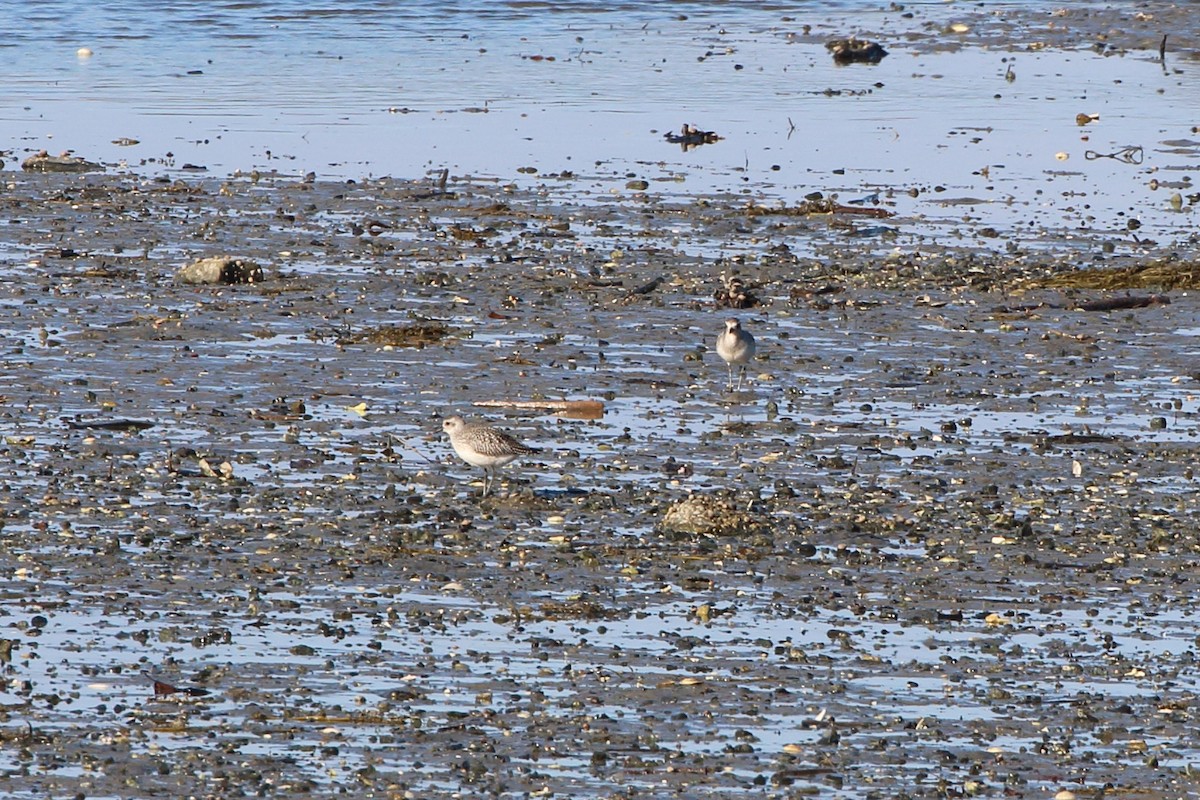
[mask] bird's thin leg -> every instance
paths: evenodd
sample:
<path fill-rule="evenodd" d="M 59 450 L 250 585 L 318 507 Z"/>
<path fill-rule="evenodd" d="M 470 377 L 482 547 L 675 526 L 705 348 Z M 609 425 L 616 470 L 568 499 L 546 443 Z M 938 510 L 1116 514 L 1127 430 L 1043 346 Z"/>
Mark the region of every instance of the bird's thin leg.
<path fill-rule="evenodd" d="M 484 470 L 484 474 L 483 491 L 481 497 L 486 497 L 488 493 L 490 473 L 488 469 L 485 466 Z"/>
<path fill-rule="evenodd" d="M 731 362 L 728 366 L 728 373 L 727 390 L 733 389 L 733 375 L 734 367 Z"/>

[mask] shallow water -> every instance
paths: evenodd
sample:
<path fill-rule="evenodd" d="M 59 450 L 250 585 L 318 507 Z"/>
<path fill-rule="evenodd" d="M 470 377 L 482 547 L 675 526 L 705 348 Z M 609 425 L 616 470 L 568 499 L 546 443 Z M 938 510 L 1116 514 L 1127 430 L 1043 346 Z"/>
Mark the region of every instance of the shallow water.
<path fill-rule="evenodd" d="M 1200 77 L 1195 59 L 1172 58 L 1165 69 L 1153 51 L 1095 50 L 1111 32 L 1090 20 L 1086 5 L 1064 5 L 1064 19 L 1035 4 L 996 5 L 982 11 L 953 4 L 909 4 L 904 12 L 813 4 L 763 9 L 754 4 L 704 4 L 544 5 L 342 3 L 336 10 L 313 11 L 305 3 L 168 4 L 147 15 L 141 5 L 65 3 L 23 7 L 8 47 L 10 105 L 0 117 L 0 142 L 14 152 L 68 149 L 145 173 L 199 165 L 214 174 L 256 169 L 331 177 L 416 176 L 445 167 L 456 173 L 512 177 L 522 168 L 600 176 L 632 174 L 649 179 L 657 192 L 745 191 L 750 197 L 794 203 L 815 189 L 851 200 L 882 192 L 884 207 L 928 217 L 930 246 L 975 224 L 993 225 L 1007 234 L 980 245 L 1035 245 L 1074 239 L 1085 250 L 1096 236 L 1124 238 L 1131 217 L 1142 223 L 1137 238 L 1177 238 L 1195 228 L 1190 214 L 1172 213 L 1169 188 L 1150 189 L 1150 179 L 1187 188 L 1200 155 L 1191 111 Z M 879 66 L 836 67 L 823 46 L 831 37 L 875 31 L 892 51 Z M 684 154 L 661 138 L 686 122 L 719 132 L 726 140 Z M 1142 147 L 1138 165 L 1103 156 L 1130 146 Z M 1130 33 L 1158 31 L 1165 22 L 1125 22 Z M 1061 30 L 1074 32 L 1071 47 L 1043 47 Z M 943 30 L 957 18 L 970 21 L 968 34 Z M 1018 11 L 1037 19 L 1034 25 L 1005 24 Z M 1075 124 L 1077 113 L 1100 115 L 1085 128 Z M 140 140 L 133 148 L 111 144 L 121 136 Z M 76 58 L 80 46 L 91 47 L 92 57 Z"/>

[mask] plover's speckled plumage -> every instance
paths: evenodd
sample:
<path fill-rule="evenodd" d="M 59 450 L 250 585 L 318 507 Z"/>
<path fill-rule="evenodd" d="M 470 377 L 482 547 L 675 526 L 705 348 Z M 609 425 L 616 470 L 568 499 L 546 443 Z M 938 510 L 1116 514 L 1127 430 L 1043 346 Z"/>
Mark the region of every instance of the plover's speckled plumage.
<path fill-rule="evenodd" d="M 487 494 L 496 469 L 515 460 L 518 456 L 540 452 L 539 448 L 527 446 L 508 434 L 486 424 L 468 423 L 460 416 L 454 415 L 444 420 L 442 429 L 449 434 L 452 446 L 458 456 L 472 466 L 480 467 L 485 471 L 483 497 Z"/>
<path fill-rule="evenodd" d="M 736 390 L 740 390 L 742 379 L 746 371 L 746 365 L 754 357 L 756 350 L 756 345 L 754 337 L 742 328 L 738 319 L 731 318 L 725 321 L 726 328 L 717 338 L 716 349 L 719 356 L 727 363 L 729 370 L 728 388 L 733 388 L 733 373 L 735 366 L 740 368 Z"/>

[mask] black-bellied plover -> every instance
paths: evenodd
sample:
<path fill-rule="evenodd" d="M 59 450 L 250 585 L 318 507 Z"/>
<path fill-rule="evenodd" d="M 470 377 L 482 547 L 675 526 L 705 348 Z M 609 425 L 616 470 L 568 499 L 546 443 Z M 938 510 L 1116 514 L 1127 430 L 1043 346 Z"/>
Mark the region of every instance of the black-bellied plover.
<path fill-rule="evenodd" d="M 733 373 L 735 367 L 741 367 L 738 376 L 737 388 L 740 392 L 741 383 L 746 371 L 746 365 L 754 357 L 756 350 L 755 338 L 741 327 L 739 320 L 735 318 L 730 318 L 725 321 L 725 329 L 717 338 L 716 349 L 719 356 L 727 363 L 729 370 L 728 388 L 733 389 Z"/>
<path fill-rule="evenodd" d="M 488 425 L 475 423 L 467 423 L 461 416 L 455 415 L 444 419 L 443 430 L 449 434 L 452 446 L 459 457 L 472 466 L 480 467 L 485 471 L 483 496 L 486 497 L 495 472 L 498 468 L 511 462 L 519 456 L 540 452 L 539 448 L 527 446 L 506 433 Z"/>

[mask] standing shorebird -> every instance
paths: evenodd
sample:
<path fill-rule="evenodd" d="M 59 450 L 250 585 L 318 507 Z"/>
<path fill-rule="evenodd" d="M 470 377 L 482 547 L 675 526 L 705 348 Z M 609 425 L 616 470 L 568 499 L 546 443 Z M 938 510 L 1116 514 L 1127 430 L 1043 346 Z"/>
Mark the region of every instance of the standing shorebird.
<path fill-rule="evenodd" d="M 485 471 L 483 496 L 486 497 L 496 469 L 513 461 L 519 456 L 540 452 L 539 448 L 527 446 L 506 433 L 485 424 L 467 423 L 461 416 L 455 415 L 445 419 L 442 427 L 449 435 L 452 446 L 459 457 L 472 466 L 480 467 Z"/>
<path fill-rule="evenodd" d="M 754 336 L 742 329 L 738 319 L 730 318 L 725 321 L 725 329 L 717 338 L 716 349 L 719 356 L 727 363 L 729 370 L 729 379 L 727 388 L 733 389 L 733 374 L 735 366 L 740 368 L 736 390 L 740 391 L 741 383 L 746 371 L 746 366 L 756 353 L 756 346 Z"/>

